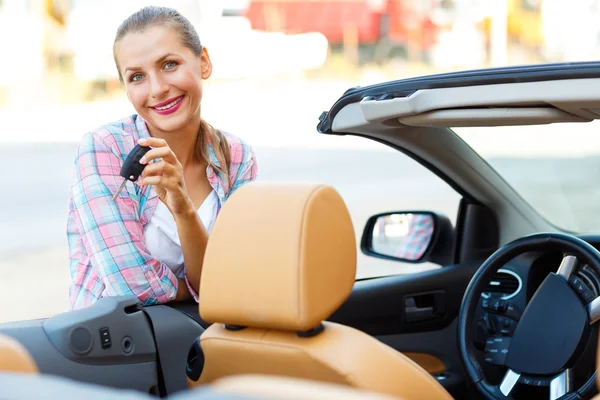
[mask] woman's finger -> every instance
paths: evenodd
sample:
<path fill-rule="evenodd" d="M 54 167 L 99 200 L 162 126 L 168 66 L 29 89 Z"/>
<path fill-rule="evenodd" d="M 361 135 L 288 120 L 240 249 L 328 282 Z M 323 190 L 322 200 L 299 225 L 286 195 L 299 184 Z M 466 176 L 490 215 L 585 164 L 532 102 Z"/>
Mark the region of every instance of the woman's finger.
<path fill-rule="evenodd" d="M 151 160 L 157 159 L 159 158 L 164 160 L 172 164 L 177 165 L 179 163 L 175 155 L 169 147 L 161 147 L 159 148 L 154 148 L 149 151 L 140 159 L 140 163 L 147 164 Z"/>
<path fill-rule="evenodd" d="M 153 137 L 150 137 L 146 138 L 142 138 L 138 140 L 138 144 L 142 146 L 161 147 L 168 147 L 166 140 L 159 138 Z"/>
<path fill-rule="evenodd" d="M 160 187 L 165 189 L 168 191 L 175 191 L 179 186 L 179 182 L 175 179 L 162 175 L 155 175 L 151 176 L 147 176 L 142 179 L 140 183 L 142 186 L 151 185 Z"/>
<path fill-rule="evenodd" d="M 179 179 L 180 174 L 178 174 L 177 168 L 171 164 L 163 160 L 152 163 L 147 165 L 142 172 L 142 176 L 164 175 L 171 176 L 175 176 Z"/>
<path fill-rule="evenodd" d="M 163 158 L 172 163 L 177 165 L 178 161 L 177 158 L 168 145 L 168 143 L 164 139 L 153 137 L 146 138 L 142 138 L 138 140 L 138 144 L 142 146 L 148 146 L 153 148 L 146 153 L 144 157 L 139 161 L 142 163 L 146 163 L 150 160 L 158 158 Z"/>

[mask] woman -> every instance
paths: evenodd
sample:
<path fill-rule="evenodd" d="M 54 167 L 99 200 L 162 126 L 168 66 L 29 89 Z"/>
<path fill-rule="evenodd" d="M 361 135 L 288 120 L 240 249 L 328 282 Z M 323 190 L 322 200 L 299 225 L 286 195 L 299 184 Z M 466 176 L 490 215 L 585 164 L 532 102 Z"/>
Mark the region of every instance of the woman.
<path fill-rule="evenodd" d="M 87 307 L 103 296 L 135 295 L 146 305 L 197 298 L 204 254 L 209 233 L 223 202 L 240 186 L 256 179 L 257 165 L 253 149 L 235 136 L 214 129 L 201 119 L 201 104 L 204 80 L 210 78 L 212 66 L 208 53 L 202 46 L 197 33 L 189 21 L 173 9 L 157 7 L 147 7 L 131 15 L 118 29 L 113 48 L 114 57 L 119 77 L 136 112 L 133 116 L 104 126 L 84 136 L 77 153 L 69 202 L 68 232 L 71 278 L 69 309 Z M 141 162 L 147 165 L 136 183 L 129 182 L 114 201 L 112 197 L 123 179 L 119 174 L 122 163 L 136 144 L 152 147 Z"/>

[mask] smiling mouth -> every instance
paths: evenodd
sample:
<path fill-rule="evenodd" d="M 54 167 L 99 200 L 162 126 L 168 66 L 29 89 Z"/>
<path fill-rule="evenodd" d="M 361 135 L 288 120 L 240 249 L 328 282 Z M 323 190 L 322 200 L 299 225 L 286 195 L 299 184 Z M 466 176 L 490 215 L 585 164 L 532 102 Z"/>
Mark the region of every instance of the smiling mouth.
<path fill-rule="evenodd" d="M 162 103 L 160 105 L 156 106 L 152 106 L 151 108 L 158 111 L 166 111 L 176 106 L 177 105 L 182 101 L 184 96 L 182 95 L 172 100 L 168 100 L 168 102 Z"/>

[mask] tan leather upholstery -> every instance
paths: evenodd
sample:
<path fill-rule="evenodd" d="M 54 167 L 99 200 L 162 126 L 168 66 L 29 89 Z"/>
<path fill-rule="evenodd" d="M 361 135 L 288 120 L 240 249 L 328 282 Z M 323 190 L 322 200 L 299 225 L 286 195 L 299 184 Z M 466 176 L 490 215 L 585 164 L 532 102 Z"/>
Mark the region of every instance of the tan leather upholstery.
<path fill-rule="evenodd" d="M 308 399 L 315 400 L 396 400 L 403 400 L 399 398 L 368 391 L 349 388 L 345 386 L 315 382 L 310 380 L 296 379 L 284 377 L 279 377 L 260 375 L 242 375 L 240 376 L 228 377 L 220 379 L 211 385 L 214 392 L 254 397 L 262 399 L 293 400 L 304 400 Z"/>
<path fill-rule="evenodd" d="M 36 364 L 32 357 L 23 345 L 19 342 L 11 337 L 0 334 L 0 372 L 34 373 L 39 372 Z"/>
<path fill-rule="evenodd" d="M 201 345 L 205 359 L 204 369 L 198 383 L 211 383 L 220 377 L 243 374 L 260 374 L 288 376 L 346 385 L 408 399 L 447 399 L 451 398 L 442 386 L 429 374 L 407 357 L 379 341 L 355 329 L 337 324 L 324 322 L 324 332 L 313 337 L 305 338 L 298 337 L 295 333 L 253 328 L 247 328 L 241 331 L 229 331 L 221 325 L 212 325 L 201 337 Z"/>
<path fill-rule="evenodd" d="M 225 203 L 211 233 L 204 262 L 200 288 L 200 313 L 203 319 L 214 323 L 201 335 L 200 342 L 204 357 L 204 368 L 198 382 L 190 382 L 190 386 L 213 382 L 222 377 L 241 374 L 261 374 L 287 376 L 345 385 L 408 399 L 447 399 L 452 398 L 435 379 L 412 360 L 365 333 L 342 325 L 324 322 L 321 332 L 308 337 L 296 333 L 320 326 L 347 298 L 355 281 L 356 263 L 356 243 L 350 215 L 342 199 L 334 189 L 326 185 L 305 183 L 251 183 L 241 188 Z M 243 326 L 242 330 L 232 330 L 230 325 Z"/>
<path fill-rule="evenodd" d="M 442 360 L 432 355 L 424 353 L 402 353 L 416 363 L 422 368 L 431 374 L 436 374 L 443 373 L 446 369 L 446 367 Z"/>

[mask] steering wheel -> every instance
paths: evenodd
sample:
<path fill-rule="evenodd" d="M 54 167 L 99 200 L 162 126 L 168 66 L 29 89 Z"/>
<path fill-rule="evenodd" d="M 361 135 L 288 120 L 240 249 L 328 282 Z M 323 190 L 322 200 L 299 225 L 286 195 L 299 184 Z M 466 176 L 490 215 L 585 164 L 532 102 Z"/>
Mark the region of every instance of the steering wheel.
<path fill-rule="evenodd" d="M 550 386 L 550 398 L 565 400 L 587 398 L 594 394 L 597 370 L 579 390 L 573 387 L 573 368 L 578 361 L 591 334 L 593 325 L 600 320 L 600 296 L 587 303 L 577 291 L 577 279 L 573 281 L 578 265 L 588 264 L 600 277 L 600 252 L 583 240 L 570 235 L 554 233 L 541 233 L 517 239 L 496 251 L 485 261 L 474 275 L 465 292 L 459 314 L 458 329 L 459 352 L 466 372 L 481 394 L 488 399 L 512 399 L 511 393 L 518 383 L 531 383 L 532 379 Z M 475 356 L 475 348 L 473 342 L 475 313 L 482 291 L 493 274 L 513 258 L 527 252 L 536 251 L 546 252 L 562 250 L 563 258 L 557 273 L 550 273 L 536 291 L 527 305 L 514 331 L 512 338 L 506 337 L 497 340 L 503 342 L 501 351 L 505 354 L 504 365 L 508 368 L 500 385 L 493 385 L 486 381 L 482 368 Z"/>

